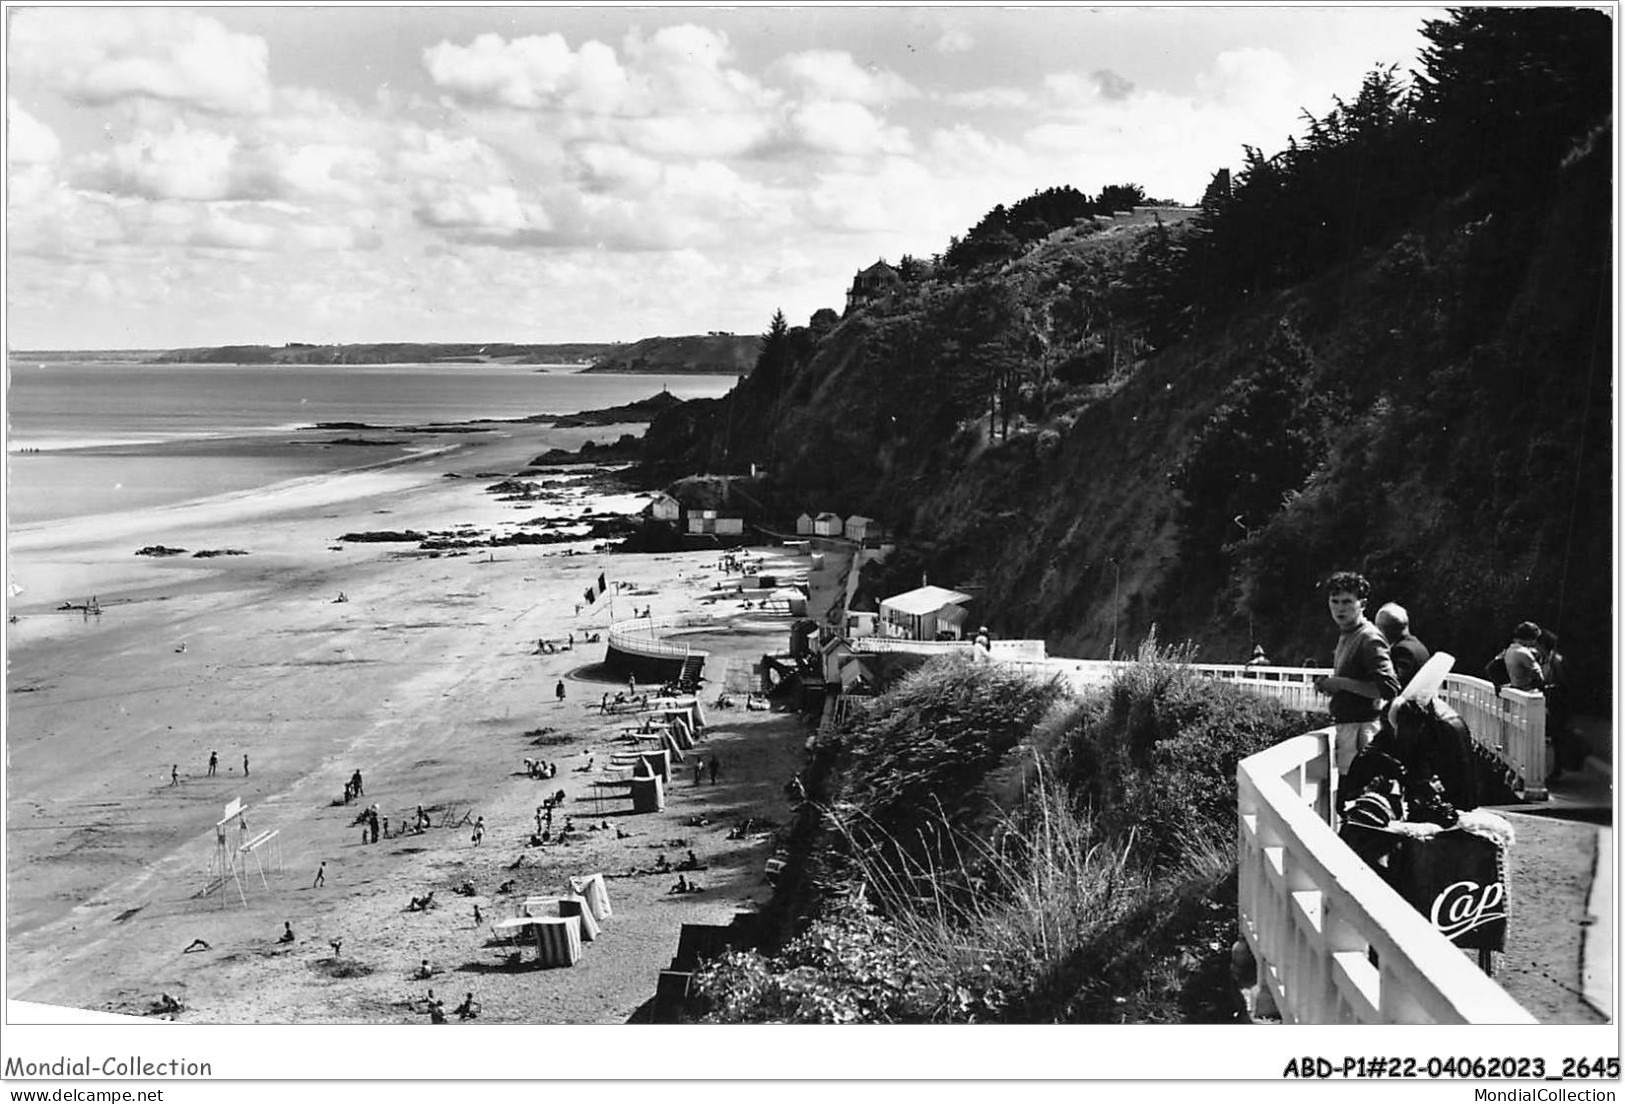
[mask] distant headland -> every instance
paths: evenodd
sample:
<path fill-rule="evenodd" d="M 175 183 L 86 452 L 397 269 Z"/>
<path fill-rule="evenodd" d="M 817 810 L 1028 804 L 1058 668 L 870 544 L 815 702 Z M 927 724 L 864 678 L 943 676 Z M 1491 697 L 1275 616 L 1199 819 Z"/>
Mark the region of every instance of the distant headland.
<path fill-rule="evenodd" d="M 320 344 L 293 342 L 282 345 L 236 345 L 158 350 L 16 351 L 11 354 L 16 360 L 41 362 L 90 361 L 105 363 L 278 365 L 492 364 L 573 367 L 587 372 L 746 375 L 755 363 L 760 337 L 715 332 L 704 335 L 648 338 L 631 343 L 616 342 L 536 344 L 492 343 L 404 343 Z"/>

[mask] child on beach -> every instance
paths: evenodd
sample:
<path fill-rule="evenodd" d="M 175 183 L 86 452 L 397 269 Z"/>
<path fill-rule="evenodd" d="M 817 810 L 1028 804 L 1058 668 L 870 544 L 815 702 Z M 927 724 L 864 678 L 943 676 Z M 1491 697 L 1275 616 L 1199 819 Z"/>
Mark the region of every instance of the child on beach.
<path fill-rule="evenodd" d="M 480 846 L 484 832 L 484 827 L 483 816 L 477 818 L 473 831 L 471 839 L 474 846 Z"/>

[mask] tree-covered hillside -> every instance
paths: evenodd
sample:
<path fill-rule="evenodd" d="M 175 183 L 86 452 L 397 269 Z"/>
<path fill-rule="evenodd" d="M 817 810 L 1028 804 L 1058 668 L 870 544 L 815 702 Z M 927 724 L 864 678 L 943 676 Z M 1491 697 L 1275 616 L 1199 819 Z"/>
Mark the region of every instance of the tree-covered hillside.
<path fill-rule="evenodd" d="M 768 468 L 785 519 L 805 509 L 865 512 L 904 538 L 898 577 L 982 584 L 988 622 L 1003 636 L 1045 635 L 1054 653 L 1099 657 L 1160 625 L 1163 639 L 1192 639 L 1208 661 L 1240 661 L 1255 638 L 1280 662 L 1329 661 L 1333 632 L 1314 583 L 1335 567 L 1365 571 L 1376 595 L 1408 605 L 1419 637 L 1475 672 L 1525 617 L 1557 630 L 1595 702 L 1612 673 L 1612 25 L 1598 10 L 1466 9 L 1429 24 L 1423 73 L 1377 72 L 1279 153 L 1245 149 L 1240 171 L 1217 174 L 1194 219 L 1129 228 L 1094 219 L 1100 200 L 1054 188 L 991 215 L 931 263 L 916 263 L 894 294 L 817 328 L 776 327 L 762 343 L 755 370 L 724 400 L 688 404 L 649 430 L 649 477 Z"/>

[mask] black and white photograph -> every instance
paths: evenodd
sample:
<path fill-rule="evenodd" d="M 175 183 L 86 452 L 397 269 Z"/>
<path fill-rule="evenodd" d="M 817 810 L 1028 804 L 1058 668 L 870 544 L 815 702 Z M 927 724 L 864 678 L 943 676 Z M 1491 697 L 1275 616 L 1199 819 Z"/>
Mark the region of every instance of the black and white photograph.
<path fill-rule="evenodd" d="M 305 1079 L 406 1104 L 495 1080 L 1075 1080 L 1195 1082 L 1452 1082 L 1455 1099 L 1606 1101 L 1620 1081 L 1613 764 L 1617 710 L 1617 5 L 1358 5 L 107 5 L 5 4 L 4 1082 L 8 1088 L 168 1090 L 178 1100 Z"/>

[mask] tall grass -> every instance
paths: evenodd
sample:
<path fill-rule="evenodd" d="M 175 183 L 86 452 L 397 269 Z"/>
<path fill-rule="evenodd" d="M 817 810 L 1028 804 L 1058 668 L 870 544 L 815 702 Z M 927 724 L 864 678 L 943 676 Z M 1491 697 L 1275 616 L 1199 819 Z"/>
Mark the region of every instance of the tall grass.
<path fill-rule="evenodd" d="M 819 895 L 800 900 L 812 923 L 776 956 L 732 954 L 701 973 L 700 990 L 712 1003 L 712 1018 L 729 1022 L 1065 1022 L 1223 1020 L 1235 1009 L 1225 969 L 1234 932 L 1234 779 L 1236 759 L 1302 729 L 1304 719 L 1195 674 L 1184 650 L 1159 648 L 1153 639 L 1106 693 L 1082 701 L 988 665 L 935 664 L 880 700 L 831 752 L 830 783 L 811 812 L 820 829 L 803 837 L 809 865 L 827 879 Z"/>

